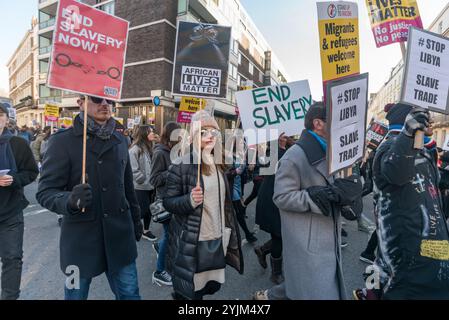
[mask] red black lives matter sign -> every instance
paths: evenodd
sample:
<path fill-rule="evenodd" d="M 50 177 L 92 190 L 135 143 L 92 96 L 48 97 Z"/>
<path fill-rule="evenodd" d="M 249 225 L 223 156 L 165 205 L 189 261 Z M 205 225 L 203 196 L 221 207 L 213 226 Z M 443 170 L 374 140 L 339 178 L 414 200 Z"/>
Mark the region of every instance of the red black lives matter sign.
<path fill-rule="evenodd" d="M 229 58 L 231 34 L 231 28 L 219 25 L 187 22 L 179 21 L 178 25 L 175 63 L 173 77 L 172 93 L 175 95 L 190 96 L 209 98 L 220 98 L 225 99 L 227 95 L 227 84 L 229 65 Z"/>

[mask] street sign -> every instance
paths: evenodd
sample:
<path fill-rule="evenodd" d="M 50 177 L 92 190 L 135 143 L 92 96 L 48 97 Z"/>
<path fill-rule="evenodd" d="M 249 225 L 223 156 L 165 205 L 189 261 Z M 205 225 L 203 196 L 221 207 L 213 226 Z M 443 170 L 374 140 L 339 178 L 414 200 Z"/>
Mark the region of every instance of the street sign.
<path fill-rule="evenodd" d="M 402 102 L 415 106 L 420 107 L 441 113 L 449 114 L 449 39 L 434 33 L 411 27 L 409 35 L 407 58 L 402 89 Z"/>
<path fill-rule="evenodd" d="M 159 97 L 157 96 L 156 95 L 153 99 L 153 102 L 154 106 L 158 107 L 159 106 L 161 105 L 161 101 Z"/>
<path fill-rule="evenodd" d="M 330 135 L 327 151 L 329 174 L 333 174 L 346 168 L 350 167 L 359 160 L 363 158 L 365 141 L 368 92 L 368 74 L 366 74 L 348 77 L 344 79 L 329 82 L 327 88 L 327 117 L 328 131 Z"/>
<path fill-rule="evenodd" d="M 51 61 L 48 78 L 48 87 L 114 100 L 120 99 L 121 95 L 128 34 L 129 22 L 77 1 L 73 0 L 59 0 L 52 49 Z"/>

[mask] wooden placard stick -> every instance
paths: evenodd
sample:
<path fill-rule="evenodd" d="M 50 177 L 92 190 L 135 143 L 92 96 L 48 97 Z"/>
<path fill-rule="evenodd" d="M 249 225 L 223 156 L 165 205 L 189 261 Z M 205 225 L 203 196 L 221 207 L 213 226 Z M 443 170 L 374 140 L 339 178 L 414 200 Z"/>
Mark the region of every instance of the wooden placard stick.
<path fill-rule="evenodd" d="M 88 116 L 88 112 L 87 114 L 88 106 L 88 101 L 89 99 L 87 95 L 85 96 L 84 109 L 84 114 L 83 135 L 83 145 L 82 166 L 82 184 L 86 184 L 86 168 L 87 148 L 87 136 Z M 82 212 L 85 213 L 85 208 L 82 208 Z"/>

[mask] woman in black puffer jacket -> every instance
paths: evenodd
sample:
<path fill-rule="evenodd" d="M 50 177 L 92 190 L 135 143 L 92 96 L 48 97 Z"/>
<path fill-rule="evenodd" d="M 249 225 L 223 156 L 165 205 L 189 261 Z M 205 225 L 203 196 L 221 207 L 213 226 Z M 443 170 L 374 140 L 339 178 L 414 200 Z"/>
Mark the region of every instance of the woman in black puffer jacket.
<path fill-rule="evenodd" d="M 170 224 L 169 232 L 169 257 L 174 293 L 174 299 L 184 299 L 201 300 L 204 295 L 215 294 L 224 282 L 225 274 L 224 265 L 217 267 L 213 265 L 207 268 L 199 262 L 198 245 L 203 241 L 209 241 L 222 238 L 223 247 L 226 264 L 231 266 L 243 274 L 243 257 L 241 249 L 241 241 L 236 218 L 230 195 L 230 190 L 222 166 L 214 164 L 213 157 L 207 157 L 204 151 L 201 169 L 200 186 L 197 186 L 198 166 L 195 162 L 197 153 L 192 153 L 174 161 L 169 170 L 164 201 L 164 208 L 173 214 Z M 196 119 L 201 121 L 201 132 L 197 129 L 192 136 L 194 141 L 198 141 L 198 135 L 201 134 L 202 140 L 202 148 L 212 150 L 216 142 L 216 138 L 219 134 L 218 125 L 214 119 L 204 111 L 200 111 L 193 117 L 192 122 Z"/>

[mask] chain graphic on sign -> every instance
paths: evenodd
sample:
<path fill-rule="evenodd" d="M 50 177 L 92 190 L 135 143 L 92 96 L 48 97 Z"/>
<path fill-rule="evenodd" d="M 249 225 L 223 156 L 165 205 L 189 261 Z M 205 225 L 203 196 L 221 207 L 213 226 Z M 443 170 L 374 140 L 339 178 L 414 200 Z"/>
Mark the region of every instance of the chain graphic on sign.
<path fill-rule="evenodd" d="M 58 65 L 62 67 L 68 67 L 72 66 L 78 68 L 80 68 L 86 75 L 95 69 L 95 67 L 91 66 L 84 65 L 73 61 L 72 60 L 67 54 L 61 53 L 56 56 L 55 60 Z M 110 67 L 107 71 L 103 71 L 101 70 L 97 71 L 98 76 L 99 75 L 106 75 L 112 79 L 116 80 L 120 78 L 121 74 L 121 72 L 118 68 L 114 67 Z"/>

